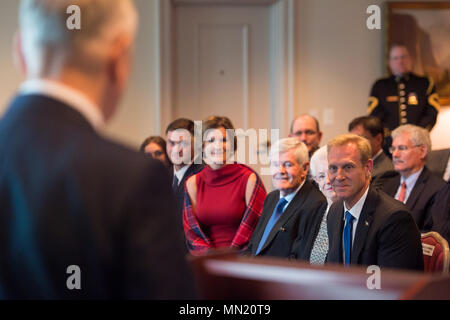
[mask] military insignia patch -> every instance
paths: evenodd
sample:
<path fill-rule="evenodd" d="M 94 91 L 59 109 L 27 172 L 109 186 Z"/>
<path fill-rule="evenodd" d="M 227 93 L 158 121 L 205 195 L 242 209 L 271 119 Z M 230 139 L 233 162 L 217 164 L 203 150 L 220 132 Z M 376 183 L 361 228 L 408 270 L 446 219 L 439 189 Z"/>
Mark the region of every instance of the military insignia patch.
<path fill-rule="evenodd" d="M 408 96 L 408 104 L 411 105 L 417 105 L 419 104 L 418 101 L 417 95 L 414 93 L 410 93 Z"/>

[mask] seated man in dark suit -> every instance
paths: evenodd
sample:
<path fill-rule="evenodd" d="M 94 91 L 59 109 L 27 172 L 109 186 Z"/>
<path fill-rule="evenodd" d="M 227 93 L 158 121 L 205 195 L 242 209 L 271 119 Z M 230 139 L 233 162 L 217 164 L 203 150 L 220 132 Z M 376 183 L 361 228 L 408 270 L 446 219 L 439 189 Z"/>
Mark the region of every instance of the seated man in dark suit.
<path fill-rule="evenodd" d="M 267 195 L 264 204 L 262 214 L 250 240 L 246 253 L 260 256 L 289 257 L 294 240 L 302 234 L 305 242 L 310 231 L 313 218 L 325 210 L 327 203 L 322 193 L 305 179 L 309 168 L 308 151 L 304 143 L 294 138 L 287 138 L 279 141 L 273 146 L 270 153 L 271 161 L 270 165 L 273 184 L 276 190 Z"/>
<path fill-rule="evenodd" d="M 383 127 L 379 118 L 368 116 L 362 116 L 354 119 L 349 125 L 348 132 L 361 136 L 367 139 L 370 143 L 372 151 L 373 169 L 372 174 L 371 185 L 377 188 L 382 187 L 383 183 L 387 177 L 395 175 L 394 168 L 391 160 L 385 153 L 382 148 L 384 137 L 384 132 Z"/>
<path fill-rule="evenodd" d="M 431 142 L 428 130 L 412 125 L 405 125 L 399 127 L 392 132 L 393 142 L 391 148 L 395 170 L 400 174 L 395 177 L 391 178 L 385 182 L 383 189 L 386 193 L 405 204 L 409 209 L 419 229 L 423 232 L 430 231 L 433 225 L 431 208 L 435 200 L 436 193 L 444 187 L 445 183 L 440 177 L 436 176 L 429 171 L 425 164 L 428 152 L 431 150 Z"/>
<path fill-rule="evenodd" d="M 367 139 L 351 134 L 335 137 L 328 145 L 329 178 L 336 195 L 340 200 L 332 205 L 329 211 L 327 223 L 329 240 L 329 251 L 327 261 L 333 263 L 340 263 L 347 266 L 351 264 L 368 266 L 375 265 L 379 267 L 424 270 L 422 249 L 419 231 L 409 211 L 404 205 L 388 196 L 384 192 L 369 186 L 373 165 L 371 158 L 371 148 Z"/>
<path fill-rule="evenodd" d="M 172 176 L 172 189 L 175 195 L 176 201 L 176 216 L 183 239 L 184 237 L 184 232 L 182 220 L 182 215 L 185 190 L 185 181 L 191 176 L 201 171 L 204 166 L 201 159 L 201 156 L 195 156 L 194 144 L 194 121 L 187 119 L 181 118 L 172 122 L 166 129 L 167 143 L 167 153 L 173 165 Z M 201 140 L 201 132 L 199 138 Z"/>
<path fill-rule="evenodd" d="M 22 0 L 20 7 L 20 30 L 16 39 L 16 53 L 27 78 L 0 123 L 0 299 L 167 299 L 191 297 L 193 282 L 183 254 L 183 243 L 177 229 L 168 174 L 160 162 L 103 138 L 100 132 L 104 122 L 111 118 L 122 95 L 130 71 L 131 53 L 137 26 L 137 12 L 131 0 L 89 0 L 83 1 L 41 0 Z M 66 25 L 68 4 L 78 4 L 83 16 L 81 30 L 69 30 Z"/>

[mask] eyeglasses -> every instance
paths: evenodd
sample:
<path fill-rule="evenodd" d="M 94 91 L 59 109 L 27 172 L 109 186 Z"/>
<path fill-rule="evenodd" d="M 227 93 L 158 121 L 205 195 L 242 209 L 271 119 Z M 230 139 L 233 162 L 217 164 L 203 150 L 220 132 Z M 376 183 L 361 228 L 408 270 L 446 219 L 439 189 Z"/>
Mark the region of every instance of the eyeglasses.
<path fill-rule="evenodd" d="M 306 135 L 311 136 L 316 134 L 318 132 L 311 130 L 307 130 L 305 131 L 297 131 L 293 134 L 296 136 L 300 136 L 304 133 Z"/>
<path fill-rule="evenodd" d="M 404 152 L 409 150 L 410 149 L 415 148 L 420 146 L 415 145 L 417 146 L 409 147 L 404 145 L 400 145 L 396 147 L 394 146 L 389 147 L 389 151 L 392 155 L 397 149 L 400 152 Z"/>

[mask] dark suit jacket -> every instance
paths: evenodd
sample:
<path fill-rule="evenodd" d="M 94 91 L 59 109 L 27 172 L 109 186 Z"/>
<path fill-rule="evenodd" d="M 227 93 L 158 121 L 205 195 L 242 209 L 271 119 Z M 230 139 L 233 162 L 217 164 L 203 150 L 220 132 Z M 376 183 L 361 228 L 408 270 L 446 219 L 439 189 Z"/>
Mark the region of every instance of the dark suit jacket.
<path fill-rule="evenodd" d="M 313 217 L 321 211 L 323 206 L 326 206 L 326 200 L 322 193 L 318 190 L 307 180 L 292 200 L 272 229 L 268 237 L 259 254 L 260 256 L 289 257 L 291 253 L 294 241 L 300 234 L 300 239 L 305 238 L 309 232 Z M 267 224 L 280 198 L 280 193 L 278 189 L 267 195 L 263 208 L 262 214 L 250 240 L 248 248 L 246 252 L 252 255 L 256 255 L 256 251 Z"/>
<path fill-rule="evenodd" d="M 447 182 L 447 185 L 440 191 L 436 195 L 435 201 L 431 210 L 432 214 L 432 218 L 433 222 L 432 231 L 436 231 L 448 241 L 450 242 L 450 182 Z"/>
<path fill-rule="evenodd" d="M 16 97 L 0 124 L 0 296 L 5 299 L 165 299 L 190 297 L 192 293 L 192 279 L 185 261 L 182 248 L 183 244 L 176 227 L 171 188 L 168 175 L 161 163 L 102 138 L 78 111 L 56 100 L 40 95 L 28 95 Z M 68 290 L 66 282 L 71 275 L 65 272 L 70 265 L 80 266 L 81 274 L 81 290 Z"/>
<path fill-rule="evenodd" d="M 374 165 L 372 175 L 371 186 L 377 188 L 383 188 L 385 181 L 392 177 L 398 174 L 394 171 L 394 167 L 391 159 L 386 155 L 384 151 L 374 160 Z"/>
<path fill-rule="evenodd" d="M 425 166 L 416 183 L 406 203 L 406 205 L 410 211 L 419 229 L 423 232 L 430 231 L 432 227 L 431 208 L 434 203 L 436 193 L 445 186 L 445 182 L 440 178 L 431 173 Z M 400 184 L 400 175 L 398 175 L 389 179 L 384 183 L 383 190 L 394 198 Z"/>
<path fill-rule="evenodd" d="M 450 148 L 446 149 L 438 150 L 436 150 L 431 151 L 428 155 L 427 157 L 426 164 L 427 168 L 433 173 L 437 175 L 438 177 L 443 178 L 448 162 L 450 155 Z"/>
<path fill-rule="evenodd" d="M 176 189 L 174 193 L 175 197 L 176 209 L 176 217 L 178 224 L 179 231 L 183 239 L 185 238 L 182 216 L 185 192 L 185 183 L 189 177 L 200 172 L 204 168 L 204 164 L 198 164 L 192 163 L 186 171 L 181 181 Z M 171 181 L 173 181 L 174 172 L 172 168 L 171 173 Z M 185 253 L 189 253 L 187 247 L 184 245 L 184 249 Z M 186 243 L 186 241 L 184 239 L 184 243 Z"/>
<path fill-rule="evenodd" d="M 406 206 L 379 190 L 370 188 L 359 218 L 353 243 L 351 259 L 351 264 L 368 266 L 377 264 L 379 267 L 424 270 L 422 249 L 419 231 Z M 329 242 L 329 250 L 327 262 L 343 264 L 343 252 L 342 237 L 344 225 L 344 211 L 343 202 L 339 201 L 331 206 L 327 219 Z"/>

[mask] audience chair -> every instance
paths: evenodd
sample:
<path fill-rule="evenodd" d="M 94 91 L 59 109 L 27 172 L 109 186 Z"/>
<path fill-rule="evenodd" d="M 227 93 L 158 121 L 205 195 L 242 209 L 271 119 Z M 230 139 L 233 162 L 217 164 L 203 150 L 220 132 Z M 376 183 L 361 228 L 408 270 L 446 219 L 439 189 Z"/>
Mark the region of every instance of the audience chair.
<path fill-rule="evenodd" d="M 449 246 L 447 240 L 442 237 L 439 233 L 435 232 L 429 232 L 421 235 L 422 246 L 423 250 L 424 264 L 424 272 L 441 272 L 444 274 L 448 274 L 450 261 Z"/>

